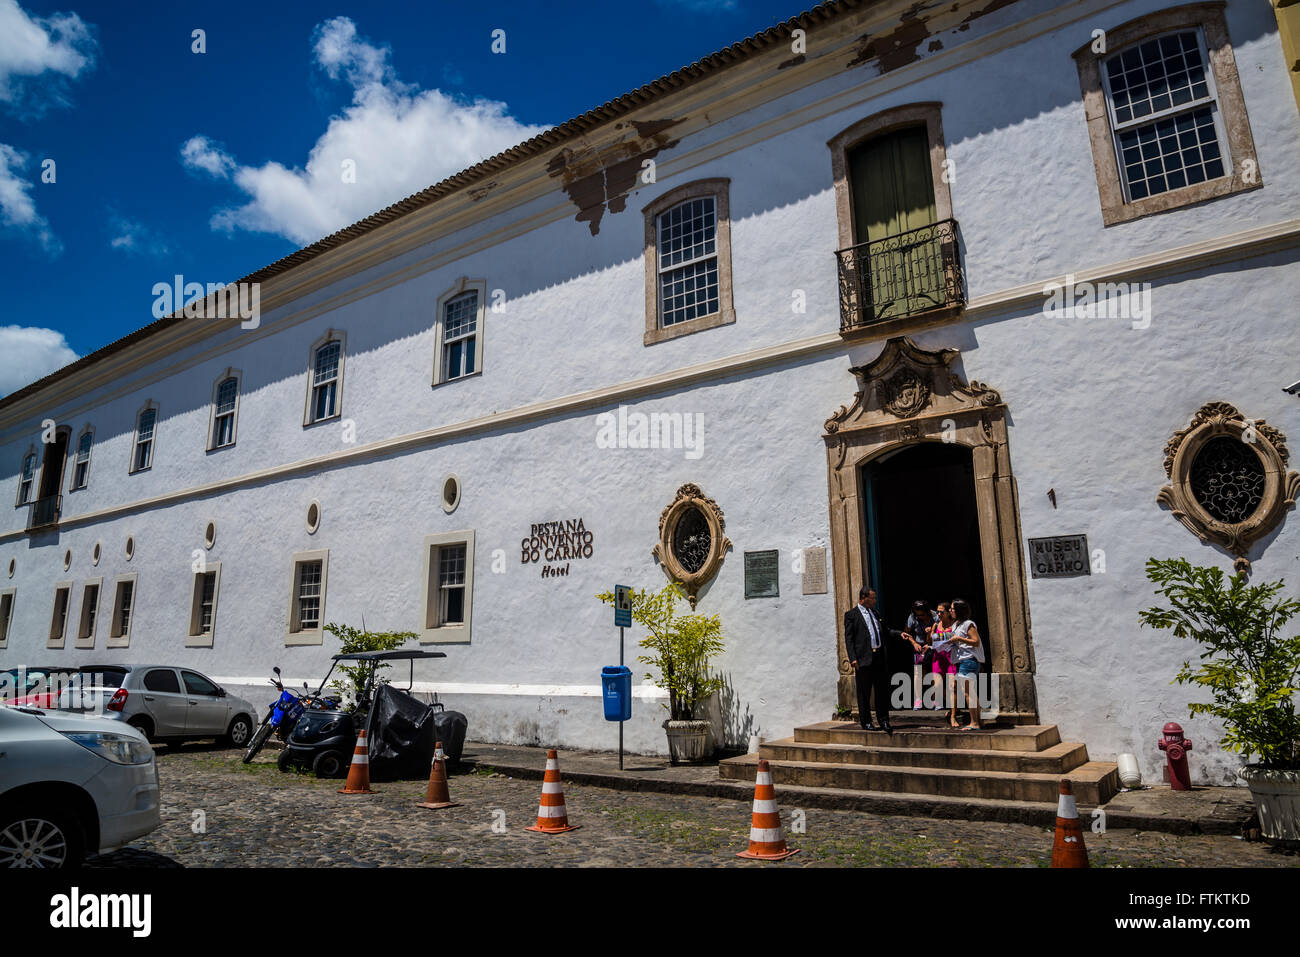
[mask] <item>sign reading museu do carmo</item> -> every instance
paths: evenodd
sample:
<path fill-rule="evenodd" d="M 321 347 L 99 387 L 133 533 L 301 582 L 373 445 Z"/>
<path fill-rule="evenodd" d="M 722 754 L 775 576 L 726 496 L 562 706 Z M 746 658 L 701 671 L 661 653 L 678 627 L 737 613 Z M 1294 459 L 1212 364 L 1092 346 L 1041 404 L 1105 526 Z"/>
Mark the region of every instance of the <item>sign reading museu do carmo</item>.
<path fill-rule="evenodd" d="M 555 577 L 568 575 L 571 561 L 593 557 L 593 533 L 586 529 L 582 518 L 531 524 L 529 536 L 521 540 L 521 564 L 546 562 L 541 572 L 542 577 Z"/>

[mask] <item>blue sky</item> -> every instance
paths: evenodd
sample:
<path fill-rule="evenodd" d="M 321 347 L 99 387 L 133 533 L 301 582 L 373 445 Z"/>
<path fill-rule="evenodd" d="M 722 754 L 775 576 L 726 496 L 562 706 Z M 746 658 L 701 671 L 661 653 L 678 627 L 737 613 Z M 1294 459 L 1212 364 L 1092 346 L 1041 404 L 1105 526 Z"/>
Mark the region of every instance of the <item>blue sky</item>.
<path fill-rule="evenodd" d="M 186 2 L 0 0 L 0 301 L 0 396 L 152 321 L 153 285 L 181 273 L 187 281 L 228 282 L 515 143 L 812 6 L 795 0 L 646 0 L 632 5 L 603 2 L 348 2 L 330 4 L 237 0 Z M 356 183 L 344 184 L 339 173 L 342 157 L 356 160 Z M 505 30 L 505 54 L 492 53 L 493 30 Z M 204 53 L 195 52 L 194 30 L 203 30 Z"/>

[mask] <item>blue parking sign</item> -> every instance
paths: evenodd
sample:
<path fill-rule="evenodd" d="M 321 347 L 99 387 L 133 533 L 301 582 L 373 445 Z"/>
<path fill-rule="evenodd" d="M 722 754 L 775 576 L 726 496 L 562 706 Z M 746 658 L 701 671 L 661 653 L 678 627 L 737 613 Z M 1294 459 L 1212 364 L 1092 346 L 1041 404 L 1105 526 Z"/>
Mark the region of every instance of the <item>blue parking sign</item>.
<path fill-rule="evenodd" d="M 616 585 L 614 590 L 615 596 L 615 627 L 632 627 L 631 606 L 631 587 L 623 585 Z"/>

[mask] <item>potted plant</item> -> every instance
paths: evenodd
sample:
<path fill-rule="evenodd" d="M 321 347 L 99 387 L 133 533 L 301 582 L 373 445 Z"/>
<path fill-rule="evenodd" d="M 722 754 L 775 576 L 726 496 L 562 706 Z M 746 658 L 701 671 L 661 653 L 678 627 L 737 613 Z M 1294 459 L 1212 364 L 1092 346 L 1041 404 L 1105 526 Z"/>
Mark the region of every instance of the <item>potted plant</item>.
<path fill-rule="evenodd" d="M 1300 600 L 1277 598 L 1285 583 L 1279 581 L 1248 586 L 1243 572 L 1226 579 L 1220 568 L 1194 566 L 1184 559 L 1148 560 L 1147 575 L 1171 607 L 1155 607 L 1139 612 L 1143 625 L 1172 630 L 1176 636 L 1195 640 L 1203 646 L 1198 665 L 1185 660 L 1176 678 L 1179 683 L 1197 685 L 1209 691 L 1213 701 L 1189 703 L 1190 715 L 1206 714 L 1221 720 L 1224 730 L 1221 746 L 1259 762 L 1245 765 L 1238 773 L 1249 785 L 1265 839 L 1273 843 L 1300 844 L 1300 718 L 1297 714 L 1295 697 L 1300 690 L 1300 635 L 1284 637 L 1282 627 L 1300 611 Z"/>
<path fill-rule="evenodd" d="M 662 723 L 667 733 L 671 763 L 699 763 L 713 757 L 710 742 L 710 722 L 703 717 L 705 701 L 723 687 L 723 678 L 710 672 L 711 661 L 723 651 L 724 643 L 719 616 L 698 614 L 675 615 L 675 604 L 685 594 L 678 582 L 671 582 L 658 592 L 631 589 L 631 617 L 649 633 L 638 645 L 648 653 L 638 656 L 638 661 L 659 670 L 657 683 L 667 691 L 669 718 Z M 609 604 L 614 602 L 613 592 L 606 592 L 596 597 Z M 645 680 L 656 681 L 654 674 L 646 673 Z"/>

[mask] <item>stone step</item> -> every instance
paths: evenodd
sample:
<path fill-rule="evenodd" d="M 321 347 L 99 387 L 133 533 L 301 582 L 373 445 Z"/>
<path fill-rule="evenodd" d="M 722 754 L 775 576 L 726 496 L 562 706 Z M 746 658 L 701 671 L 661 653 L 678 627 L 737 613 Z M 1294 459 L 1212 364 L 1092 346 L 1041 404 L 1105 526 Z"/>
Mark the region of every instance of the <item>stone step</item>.
<path fill-rule="evenodd" d="M 799 743 L 792 737 L 767 742 L 760 746 L 759 756 L 772 761 L 866 765 L 888 767 L 942 768 L 956 770 L 1017 772 L 1062 774 L 1088 762 L 1087 746 L 1079 742 L 1062 742 L 1037 752 L 989 749 L 896 747 L 879 747 L 872 745 Z"/>
<path fill-rule="evenodd" d="M 1117 766 L 1114 762 L 1088 762 L 1065 773 L 1038 773 L 879 766 L 815 761 L 807 762 L 781 760 L 769 762 L 775 784 L 852 790 L 1039 803 L 1053 802 L 1058 798 L 1061 778 L 1070 779 L 1077 803 L 1104 804 L 1119 790 Z M 728 780 L 754 780 L 759 754 L 750 754 L 720 762 L 719 769 L 721 777 Z"/>
<path fill-rule="evenodd" d="M 856 723 L 831 721 L 812 724 L 795 728 L 794 741 L 799 744 L 822 744 L 861 745 L 879 748 L 1018 751 L 1023 752 L 1039 752 L 1062 742 L 1056 725 L 993 725 L 979 731 L 942 730 L 928 726 L 913 725 L 900 720 L 893 723 L 895 731 L 891 736 L 882 731 L 865 732 Z"/>

